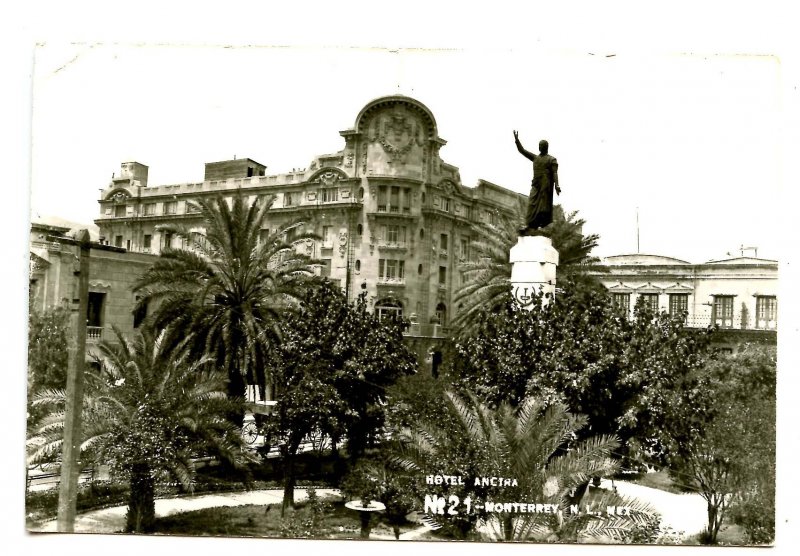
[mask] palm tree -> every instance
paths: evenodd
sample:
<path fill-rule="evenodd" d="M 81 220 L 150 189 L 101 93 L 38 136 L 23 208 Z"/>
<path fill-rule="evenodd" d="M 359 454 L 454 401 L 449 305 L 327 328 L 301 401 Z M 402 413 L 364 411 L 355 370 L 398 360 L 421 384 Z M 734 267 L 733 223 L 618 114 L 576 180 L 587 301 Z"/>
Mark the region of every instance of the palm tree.
<path fill-rule="evenodd" d="M 186 348 L 188 341 L 179 342 L 170 337 L 177 333 L 166 328 L 156 337 L 147 328 L 130 340 L 126 338 L 115 328 L 115 343 L 104 341 L 97 345 L 98 367 L 85 370 L 85 392 L 83 404 L 83 439 L 81 445 L 81 460 L 109 463 L 115 472 L 128 480 L 130 487 L 126 532 L 147 532 L 152 530 L 155 517 L 154 493 L 158 479 L 167 478 L 179 482 L 184 489 L 191 490 L 195 467 L 192 459 L 200 455 L 214 455 L 236 466 L 245 459 L 239 432 L 225 417 L 228 412 L 241 408 L 243 400 L 231 400 L 226 393 L 227 378 L 224 374 L 203 369 L 205 361 L 192 359 Z M 62 450 L 66 396 L 65 390 L 48 390 L 36 396 L 33 403 L 51 410 L 28 443 L 30 451 L 29 464 L 53 460 Z"/>
<path fill-rule="evenodd" d="M 485 491 L 470 487 L 472 477 L 466 479 L 467 493 L 488 509 L 487 500 L 547 503 L 559 509 L 553 513 L 486 513 L 476 525 L 483 537 L 511 541 L 564 541 L 621 539 L 636 526 L 645 524 L 650 512 L 648 508 L 634 500 L 623 499 L 610 492 L 593 498 L 597 508 L 615 505 L 630 507 L 632 513 L 623 518 L 569 510 L 581 502 L 582 491 L 591 477 L 612 475 L 618 464 L 609 456 L 620 445 L 616 438 L 603 435 L 576 442 L 576 432 L 586 425 L 586 417 L 571 415 L 563 404 L 553 403 L 547 406 L 532 398 L 525 399 L 516 410 L 506 403 L 492 411 L 470 395 L 465 400 L 448 391 L 446 404 L 454 420 L 442 418 L 432 422 L 422 422 L 401 434 L 400 455 L 395 461 L 406 469 L 421 473 L 435 473 L 445 465 L 453 465 L 453 453 L 466 447 L 473 461 L 477 462 L 476 476 L 515 478 L 518 484 Z M 434 523 L 440 525 L 443 518 L 433 516 Z"/>
<path fill-rule="evenodd" d="M 469 260 L 460 264 L 459 269 L 464 279 L 464 285 L 455 293 L 454 304 L 460 308 L 452 323 L 459 339 L 468 336 L 475 331 L 486 312 L 494 310 L 505 302 L 505 296 L 510 289 L 511 264 L 509 258 L 510 250 L 517 243 L 519 229 L 524 224 L 525 206 L 520 201 L 513 215 L 497 215 L 497 224 L 480 224 L 474 227 L 479 239 L 471 244 L 472 254 Z M 568 287 L 582 286 L 598 288 L 599 282 L 587 274 L 589 267 L 596 271 L 599 259 L 590 255 L 600 239 L 598 234 L 583 235 L 582 229 L 586 221 L 577 217 L 577 210 L 566 214 L 558 204 L 554 209 L 553 221 L 545 230 L 559 254 L 558 281 Z"/>
<path fill-rule="evenodd" d="M 278 323 L 297 302 L 314 271 L 310 257 L 295 251 L 297 241 L 313 239 L 314 235 L 297 233 L 304 223 L 296 221 L 269 231 L 268 216 L 274 198 L 255 199 L 249 205 L 239 191 L 229 205 L 222 196 L 197 202 L 205 228 L 204 232 L 188 231 L 173 225 L 159 228 L 182 240 L 185 247 L 164 250 L 157 261 L 139 280 L 133 290 L 141 295 L 139 306 L 155 302 L 158 307 L 149 324 L 157 329 L 170 324 L 193 334 L 196 339 L 194 351 L 197 356 L 210 356 L 217 367 L 228 371 L 229 393 L 236 397 L 244 395 L 246 382 L 266 386 L 265 363 L 266 350 L 278 337 Z"/>

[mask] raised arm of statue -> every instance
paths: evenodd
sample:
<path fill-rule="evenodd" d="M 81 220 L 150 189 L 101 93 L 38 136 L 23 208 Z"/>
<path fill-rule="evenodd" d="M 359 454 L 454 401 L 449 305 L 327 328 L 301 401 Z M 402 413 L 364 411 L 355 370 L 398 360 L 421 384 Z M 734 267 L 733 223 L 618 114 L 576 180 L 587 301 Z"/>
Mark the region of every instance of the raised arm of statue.
<path fill-rule="evenodd" d="M 536 158 L 536 155 L 526 150 L 522 145 L 518 137 L 518 133 L 515 129 L 513 132 L 516 146 L 518 150 L 521 154 L 527 158 L 532 161 Z"/>

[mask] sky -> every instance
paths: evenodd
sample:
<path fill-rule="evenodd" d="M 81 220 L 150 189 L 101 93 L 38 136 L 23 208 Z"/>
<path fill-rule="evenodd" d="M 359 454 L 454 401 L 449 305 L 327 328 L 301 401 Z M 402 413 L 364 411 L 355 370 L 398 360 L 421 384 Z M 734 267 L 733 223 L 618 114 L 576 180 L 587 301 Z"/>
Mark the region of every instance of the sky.
<path fill-rule="evenodd" d="M 432 111 L 446 145 L 440 151 L 443 160 L 460 168 L 463 185 L 474 186 L 481 178 L 527 195 L 532 167 L 515 149 L 512 132 L 516 128 L 529 151 L 544 137 L 558 161 L 562 194 L 556 201 L 586 220 L 585 232 L 600 234 L 599 256 L 640 252 L 669 256 L 695 262 L 741 255 L 740 246 L 757 248 L 758 257 L 780 259 L 776 217 L 781 185 L 782 65 L 776 56 L 763 55 L 648 53 L 570 48 L 466 47 L 447 49 L 339 47 L 262 47 L 47 43 L 35 49 L 33 81 L 31 212 L 33 217 L 51 215 L 89 224 L 98 215 L 98 194 L 125 160 L 148 164 L 150 185 L 202 181 L 204 163 L 246 156 L 268 165 L 267 174 L 308 166 L 314 155 L 339 151 L 345 144 L 338 132 L 351 127 L 360 109 L 375 97 L 400 93 L 418 99 Z"/>

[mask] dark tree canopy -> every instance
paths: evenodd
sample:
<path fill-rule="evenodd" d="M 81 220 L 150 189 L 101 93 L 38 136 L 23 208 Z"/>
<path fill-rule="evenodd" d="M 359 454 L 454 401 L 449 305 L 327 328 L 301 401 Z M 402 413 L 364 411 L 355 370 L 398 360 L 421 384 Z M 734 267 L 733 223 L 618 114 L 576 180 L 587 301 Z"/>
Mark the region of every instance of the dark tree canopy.
<path fill-rule="evenodd" d="M 622 439 L 637 438 L 643 440 L 659 437 L 661 422 L 670 410 L 672 391 L 692 391 L 690 382 L 698 380 L 697 372 L 711 355 L 709 332 L 684 329 L 681 319 L 664 314 L 655 315 L 639 303 L 631 320 L 613 307 L 607 294 L 592 290 L 577 289 L 560 294 L 554 302 L 543 307 L 537 302 L 531 311 L 519 310 L 509 294 L 502 311 L 487 315 L 475 334 L 457 343 L 451 371 L 452 377 L 462 388 L 474 391 L 478 397 L 494 408 L 505 401 L 515 405 L 527 396 L 553 402 L 565 402 L 571 412 L 587 415 L 591 434 L 618 434 Z"/>
<path fill-rule="evenodd" d="M 774 538 L 775 519 L 776 411 L 776 354 L 774 348 L 762 346 L 744 346 L 738 353 L 720 357 L 699 373 L 698 382 L 703 386 L 695 396 L 676 397 L 672 405 L 673 413 L 662 423 L 670 442 L 670 468 L 679 481 L 692 483 L 707 502 L 708 524 L 703 540 L 714 544 L 725 516 L 732 511 L 734 521 L 742 525 L 750 543 L 760 544 L 772 542 Z"/>
<path fill-rule="evenodd" d="M 29 392 L 33 394 L 43 389 L 57 389 L 65 387 L 67 375 L 70 319 L 70 309 L 65 306 L 57 306 L 41 311 L 29 310 L 28 348 Z"/>
<path fill-rule="evenodd" d="M 386 389 L 402 376 L 416 372 L 416 357 L 405 344 L 402 333 L 404 322 L 399 320 L 379 320 L 378 316 L 367 311 L 365 296 L 361 296 L 354 304 L 349 304 L 339 288 L 325 280 L 308 291 L 298 310 L 289 316 L 281 327 L 282 342 L 274 352 L 271 361 L 271 371 L 276 385 L 277 401 L 274 413 L 268 421 L 269 432 L 273 438 L 280 438 L 284 441 L 285 466 L 291 470 L 291 460 L 299 445 L 309 433 L 321 432 L 335 442 L 346 439 L 349 454 L 357 457 L 383 428 L 385 416 Z M 286 496 L 290 496 L 291 476 L 288 472 Z"/>

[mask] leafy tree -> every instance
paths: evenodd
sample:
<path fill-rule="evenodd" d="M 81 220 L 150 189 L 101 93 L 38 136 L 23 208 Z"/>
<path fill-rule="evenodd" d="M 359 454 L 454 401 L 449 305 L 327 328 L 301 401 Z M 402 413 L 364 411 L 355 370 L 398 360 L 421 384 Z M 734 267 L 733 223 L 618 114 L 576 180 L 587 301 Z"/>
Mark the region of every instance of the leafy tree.
<path fill-rule="evenodd" d="M 524 223 L 526 208 L 520 203 L 513 216 L 499 215 L 497 224 L 478 224 L 473 228 L 479 239 L 471 244 L 472 251 L 470 260 L 459 265 L 459 269 L 463 274 L 466 283 L 456 292 L 454 303 L 461 308 L 452 323 L 460 339 L 474 333 L 487 313 L 503 305 L 507 293 L 510 289 L 511 265 L 509 258 L 511 248 L 517 243 L 519 229 Z M 599 237 L 596 233 L 584 237 L 582 231 L 585 221 L 577 217 L 577 210 L 566 214 L 560 206 L 555 206 L 553 217 L 553 222 L 542 231 L 551 238 L 554 247 L 559 253 L 558 278 L 561 289 L 590 288 L 601 287 L 598 281 L 586 271 L 592 264 L 596 271 L 599 260 L 590 253 L 597 245 Z"/>
<path fill-rule="evenodd" d="M 296 233 L 303 223 L 295 222 L 269 232 L 269 210 L 275 198 L 257 198 L 248 204 L 246 196 L 237 191 L 230 206 L 222 196 L 196 202 L 206 229 L 203 233 L 185 230 L 176 226 L 161 226 L 162 230 L 183 241 L 185 248 L 163 249 L 159 258 L 136 283 L 134 291 L 141 294 L 140 305 L 152 303 L 158 307 L 149 324 L 157 329 L 169 325 L 193 334 L 194 342 L 191 346 L 196 357 L 210 356 L 215 366 L 227 372 L 229 381 L 228 392 L 233 397 L 243 397 L 246 382 L 265 386 L 268 378 L 265 374 L 267 353 L 277 340 L 280 323 L 288 310 L 296 305 L 313 271 L 312 260 L 295 250 L 295 242 L 314 236 Z M 290 234 L 296 237 L 291 242 L 287 238 Z"/>
<path fill-rule="evenodd" d="M 367 311 L 365 297 L 361 296 L 354 304 L 349 304 L 340 289 L 326 280 L 309 290 L 298 310 L 287 318 L 281 329 L 283 340 L 275 352 L 271 368 L 276 384 L 280 385 L 273 414 L 269 420 L 267 430 L 270 437 L 282 439 L 282 446 L 285 483 L 283 509 L 293 504 L 294 474 L 294 459 L 300 444 L 309 434 L 319 432 L 331 438 L 334 447 L 344 438 L 352 458 L 359 456 L 384 425 L 386 389 L 400 377 L 415 371 L 416 357 L 404 344 L 401 321 L 380 321 L 377 316 Z"/>
<path fill-rule="evenodd" d="M 586 418 L 569 414 L 565 405 L 557 402 L 547 405 L 532 398 L 524 398 L 516 410 L 506 402 L 492 410 L 470 395 L 466 399 L 448 392 L 442 407 L 456 418 L 457 428 L 439 425 L 443 420 L 422 420 L 399 436 L 400 447 L 397 462 L 407 469 L 422 474 L 453 474 L 462 476 L 464 485 L 448 485 L 444 497 L 456 493 L 460 500 L 470 499 L 474 507 L 484 507 L 472 516 L 432 515 L 431 519 L 439 526 L 455 525 L 464 534 L 468 525 L 482 529 L 484 536 L 499 540 L 574 541 L 581 539 L 621 539 L 633 531 L 635 526 L 645 524 L 649 514 L 648 508 L 632 500 L 624 500 L 607 492 L 596 503 L 629 506 L 632 510 L 630 516 L 597 515 L 588 512 L 574 513 L 568 509 L 581 500 L 581 489 L 589 477 L 611 475 L 618 466 L 610 457 L 619 442 L 612 436 L 597 436 L 577 442 L 575 433 L 586 425 Z M 487 510 L 487 504 L 499 500 L 534 501 L 551 504 L 558 509 L 552 513 L 495 513 Z M 481 477 L 502 477 L 516 479 L 509 485 L 488 488 L 473 479 Z"/>
<path fill-rule="evenodd" d="M 697 371 L 703 367 L 710 353 L 708 332 L 684 329 L 681 319 L 664 314 L 655 315 L 639 302 L 632 320 L 615 309 L 606 293 L 581 289 L 564 291 L 555 302 L 545 305 L 536 300 L 531 310 L 521 310 L 508 293 L 502 310 L 486 316 L 474 334 L 457 343 L 450 373 L 459 388 L 474 391 L 478 398 L 494 408 L 506 401 L 516 406 L 526 397 L 565 403 L 570 410 L 588 416 L 587 434 L 616 434 L 624 440 L 636 438 L 645 444 L 663 436 L 661 424 L 671 411 L 676 391 L 697 396 L 702 394 Z"/>
<path fill-rule="evenodd" d="M 702 398 L 677 399 L 674 405 L 674 414 L 663 423 L 672 440 L 671 469 L 680 476 L 690 478 L 707 503 L 708 522 L 703 541 L 714 544 L 727 511 L 733 510 L 734 519 L 743 525 L 750 542 L 762 544 L 771 542 L 774 538 L 775 500 L 776 361 L 774 348 L 747 346 L 735 355 L 719 358 L 703 371 L 702 378 L 706 395 Z"/>
<path fill-rule="evenodd" d="M 66 306 L 61 305 L 40 311 L 36 311 L 31 307 L 29 312 L 28 345 L 28 387 L 29 393 L 35 393 L 43 389 L 65 388 L 67 375 L 70 322 L 70 309 Z"/>
<path fill-rule="evenodd" d="M 194 471 L 193 456 L 211 454 L 237 465 L 243 458 L 240 433 L 224 416 L 229 411 L 242 408 L 241 403 L 226 397 L 226 375 L 202 369 L 205 360 L 191 360 L 185 342 L 179 343 L 169 336 L 176 331 L 164 330 L 156 337 L 146 329 L 129 340 L 116 329 L 117 343 L 101 342 L 97 347 L 100 368 L 86 369 L 81 456 L 83 462 L 91 460 L 109 462 L 116 474 L 127 479 L 130 485 L 126 532 L 149 532 L 153 528 L 155 516 L 154 493 L 157 480 L 166 474 L 190 490 Z M 34 404 L 47 406 L 52 411 L 43 420 L 36 437 L 29 440 L 31 464 L 58 455 L 62 447 L 66 394 L 64 390 L 46 390 L 35 397 Z"/>

